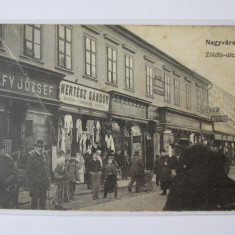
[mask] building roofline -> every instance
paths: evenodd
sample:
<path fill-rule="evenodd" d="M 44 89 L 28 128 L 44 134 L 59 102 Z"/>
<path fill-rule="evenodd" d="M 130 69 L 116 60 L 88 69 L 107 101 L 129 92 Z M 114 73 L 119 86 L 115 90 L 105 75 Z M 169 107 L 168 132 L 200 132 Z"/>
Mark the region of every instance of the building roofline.
<path fill-rule="evenodd" d="M 211 84 L 211 81 L 210 81 L 192 70 L 188 68 L 184 65 L 179 62 L 172 57 L 168 55 L 156 47 L 146 41 L 140 37 L 135 34 L 124 27 L 120 25 L 106 25 L 104 26 L 116 32 L 126 38 L 130 40 L 139 45 L 150 52 L 151 53 L 159 57 L 164 60 L 165 60 L 172 65 L 182 70 L 192 76 L 207 84 L 207 85 Z"/>

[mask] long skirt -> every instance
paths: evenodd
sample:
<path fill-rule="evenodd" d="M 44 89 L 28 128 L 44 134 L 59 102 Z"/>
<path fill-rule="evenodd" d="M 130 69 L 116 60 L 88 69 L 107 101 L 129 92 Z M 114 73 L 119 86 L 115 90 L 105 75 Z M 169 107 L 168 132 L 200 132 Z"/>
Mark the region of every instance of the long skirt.
<path fill-rule="evenodd" d="M 69 202 L 70 197 L 69 196 L 69 184 L 67 183 L 59 183 L 57 184 L 56 195 L 56 202 L 59 204 L 61 204 L 65 202 Z"/>

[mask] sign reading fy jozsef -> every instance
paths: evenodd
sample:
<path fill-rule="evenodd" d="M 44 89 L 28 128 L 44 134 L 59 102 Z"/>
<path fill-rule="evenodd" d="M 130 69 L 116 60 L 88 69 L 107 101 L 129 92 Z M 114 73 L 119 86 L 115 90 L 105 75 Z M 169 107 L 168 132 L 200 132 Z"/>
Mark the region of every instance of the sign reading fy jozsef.
<path fill-rule="evenodd" d="M 108 111 L 109 109 L 109 94 L 95 89 L 90 88 L 77 84 L 65 81 L 61 81 L 60 86 L 60 90 L 59 97 L 62 102 L 65 103 L 78 106 L 94 109 L 104 111 Z"/>
<path fill-rule="evenodd" d="M 17 75 L 6 74 L 4 73 L 0 73 L 0 90 L 7 91 L 13 91 L 20 94 L 27 95 L 32 95 L 36 97 L 41 97 L 57 99 L 57 90 L 55 86 L 55 85 L 50 84 L 43 82 L 34 80 L 30 78 Z"/>

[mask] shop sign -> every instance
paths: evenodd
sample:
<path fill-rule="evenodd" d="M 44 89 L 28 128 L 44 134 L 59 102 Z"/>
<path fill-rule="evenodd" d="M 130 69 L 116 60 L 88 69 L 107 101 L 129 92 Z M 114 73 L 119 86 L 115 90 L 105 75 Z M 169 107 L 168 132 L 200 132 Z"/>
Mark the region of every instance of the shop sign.
<path fill-rule="evenodd" d="M 77 84 L 65 81 L 61 81 L 60 86 L 60 90 L 59 97 L 62 102 L 65 103 L 82 107 L 99 110 L 102 111 L 108 111 L 109 109 L 109 102 L 110 98 L 108 93 L 94 89 L 90 88 Z"/>
<path fill-rule="evenodd" d="M 176 114 L 170 113 L 167 112 L 166 115 L 166 119 L 167 123 L 177 126 L 184 127 L 192 128 L 196 129 L 200 129 L 200 122 L 195 119 L 189 117 L 181 116 Z"/>
<path fill-rule="evenodd" d="M 209 107 L 207 108 L 203 108 L 201 111 L 202 113 L 207 114 L 214 114 L 219 113 L 220 109 L 219 107 Z"/>
<path fill-rule="evenodd" d="M 211 120 L 214 122 L 227 122 L 228 120 L 228 116 L 226 115 L 214 115 L 216 116 L 211 116 Z"/>
<path fill-rule="evenodd" d="M 141 106 L 137 106 L 132 103 L 125 103 L 113 100 L 112 101 L 112 114 L 117 114 L 124 115 L 129 117 L 138 118 L 146 119 L 147 113 L 146 107 Z"/>
<path fill-rule="evenodd" d="M 212 124 L 208 123 L 201 123 L 201 129 L 207 131 L 213 131 L 212 126 Z"/>
<path fill-rule="evenodd" d="M 17 75 L 2 73 L 0 73 L 0 90 L 9 91 L 13 91 L 20 94 L 27 95 L 32 95 L 38 97 L 57 99 L 57 91 L 56 86 L 45 82 L 39 81 L 34 80 L 30 78 Z"/>

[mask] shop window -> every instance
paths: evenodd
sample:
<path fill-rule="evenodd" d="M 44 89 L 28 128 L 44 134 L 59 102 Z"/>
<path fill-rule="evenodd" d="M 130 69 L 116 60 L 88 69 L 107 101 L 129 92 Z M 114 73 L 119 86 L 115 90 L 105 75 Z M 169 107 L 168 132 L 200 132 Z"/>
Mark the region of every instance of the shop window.
<path fill-rule="evenodd" d="M 88 77 L 89 76 L 93 78 L 96 78 L 96 41 L 93 39 L 86 36 L 85 37 L 85 73 Z"/>
<path fill-rule="evenodd" d="M 107 49 L 107 78 L 108 82 L 115 84 L 117 84 L 117 51 L 114 49 L 108 46 Z"/>
<path fill-rule="evenodd" d="M 70 27 L 63 25 L 58 25 L 58 66 L 68 69 L 72 70 L 72 30 Z"/>
<path fill-rule="evenodd" d="M 179 107 L 180 103 L 180 93 L 179 80 L 178 79 L 174 79 L 174 101 L 175 105 L 178 105 Z"/>
<path fill-rule="evenodd" d="M 134 88 L 133 79 L 134 81 L 133 72 L 133 58 L 127 55 L 125 55 L 125 86 L 128 90 L 129 89 L 133 90 Z"/>
<path fill-rule="evenodd" d="M 164 76 L 164 99 L 166 102 L 170 102 L 170 76 L 166 74 Z"/>
<path fill-rule="evenodd" d="M 31 25 L 24 25 L 24 53 L 27 57 L 28 56 L 38 59 L 41 59 L 41 26 L 38 24 L 33 24 Z"/>
<path fill-rule="evenodd" d="M 1 23 L 0 25 L 0 47 L 2 47 L 2 41 L 3 33 L 3 29 L 1 28 L 3 28 Z"/>
<path fill-rule="evenodd" d="M 148 65 L 146 67 L 146 94 L 150 96 L 153 96 L 153 68 Z"/>
<path fill-rule="evenodd" d="M 191 85 L 188 83 L 186 83 L 186 106 L 189 110 L 191 107 Z"/>

